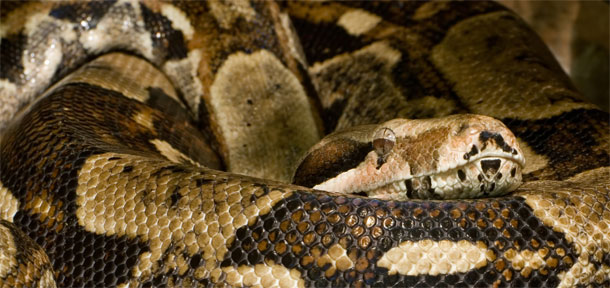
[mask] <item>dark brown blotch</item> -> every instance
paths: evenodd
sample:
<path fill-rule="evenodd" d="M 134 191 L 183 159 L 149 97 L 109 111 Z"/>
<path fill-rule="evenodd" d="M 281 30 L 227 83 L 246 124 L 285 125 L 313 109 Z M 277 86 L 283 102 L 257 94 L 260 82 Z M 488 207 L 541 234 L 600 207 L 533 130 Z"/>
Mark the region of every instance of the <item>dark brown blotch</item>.
<path fill-rule="evenodd" d="M 406 194 L 409 199 L 412 199 L 413 197 L 413 188 L 412 179 L 408 179 L 406 180 L 405 181 L 405 185 L 407 190 L 407 194 Z"/>
<path fill-rule="evenodd" d="M 170 197 L 170 202 L 171 200 L 170 206 L 172 207 L 176 207 L 177 204 L 181 197 L 182 197 L 180 193 L 179 192 L 180 187 L 178 186 L 176 186 L 173 191 Z"/>
<path fill-rule="evenodd" d="M 150 32 L 153 47 L 162 49 L 165 53 L 165 59 L 169 59 L 173 60 L 186 58 L 188 49 L 187 49 L 185 40 L 182 31 L 174 29 L 171 21 L 166 17 L 160 13 L 151 10 L 144 4 L 139 4 L 142 12 L 142 16 L 146 30 Z"/>
<path fill-rule="evenodd" d="M 4 36 L 0 44 L 0 58 L 2 65 L 0 65 L 0 79 L 7 79 L 13 82 L 18 82 L 20 75 L 22 75 L 24 67 L 23 68 L 22 59 L 23 51 L 27 44 L 28 37 L 23 33 L 21 33 Z"/>
<path fill-rule="evenodd" d="M 347 171 L 356 167 L 362 163 L 366 157 L 373 149 L 371 142 L 360 142 L 349 139 L 337 139 L 323 146 L 316 150 L 309 153 L 306 158 L 302 161 L 297 170 L 294 177 L 293 183 L 307 187 L 312 187 L 336 176 L 343 172 Z"/>
<path fill-rule="evenodd" d="M 146 88 L 149 95 L 146 104 L 173 117 L 177 122 L 189 122 L 188 113 L 174 98 L 166 94 L 164 90 L 158 87 L 151 87 Z"/>
<path fill-rule="evenodd" d="M 484 142 L 483 147 L 481 150 L 485 149 L 489 140 L 491 140 L 500 148 L 505 152 L 511 153 L 515 154 L 516 150 L 514 149 L 506 143 L 502 136 L 498 133 L 492 133 L 488 131 L 484 131 L 479 134 L 479 139 L 483 144 Z"/>
<path fill-rule="evenodd" d="M 463 170 L 459 169 L 457 172 L 459 178 L 461 182 L 465 181 L 466 177 L 465 172 Z"/>
<path fill-rule="evenodd" d="M 466 160 L 468 160 L 473 156 L 479 153 L 477 146 L 475 145 L 473 145 L 471 149 L 468 153 L 464 154 L 464 159 Z"/>
<path fill-rule="evenodd" d="M 80 25 L 82 21 L 86 21 L 86 29 L 94 29 L 97 25 L 100 19 L 107 13 L 111 6 L 115 4 L 115 0 L 110 1 L 99 1 L 68 3 L 53 8 L 49 13 L 49 15 L 57 19 L 67 20 Z"/>

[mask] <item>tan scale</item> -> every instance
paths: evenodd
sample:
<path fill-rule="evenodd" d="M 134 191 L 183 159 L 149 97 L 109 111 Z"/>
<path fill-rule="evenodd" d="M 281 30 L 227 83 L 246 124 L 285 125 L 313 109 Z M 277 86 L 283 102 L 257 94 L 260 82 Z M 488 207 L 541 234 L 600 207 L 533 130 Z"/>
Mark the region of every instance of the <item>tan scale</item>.
<path fill-rule="evenodd" d="M 168 171 L 157 176 L 151 175 L 168 165 L 168 162 L 156 160 L 125 154 L 105 153 L 88 158 L 80 172 L 77 190 L 77 216 L 80 224 L 88 231 L 99 234 L 110 235 L 123 235 L 133 238 L 138 236 L 144 241 L 148 241 L 151 252 L 139 256 L 139 265 L 131 274 L 136 278 L 146 278 L 165 271 L 158 271 L 158 261 L 164 261 L 166 269 L 185 269 L 179 264 L 184 262 L 171 260 L 180 258 L 183 251 L 191 256 L 200 253 L 205 261 L 207 271 L 212 271 L 224 257 L 237 229 L 250 223 L 260 215 L 266 214 L 276 202 L 292 194 L 274 188 L 265 196 L 260 195 L 253 203 L 249 198 L 262 192 L 260 187 L 252 187 L 252 183 L 245 179 L 229 179 L 224 176 L 205 175 L 207 170 L 178 173 L 172 173 Z M 175 188 L 181 196 L 173 208 L 168 200 Z M 201 187 L 195 187 L 196 179 L 206 179 L 211 182 Z M 161 258 L 171 244 L 173 249 L 166 259 Z M 122 172 L 126 165 L 133 167 L 130 172 Z M 153 195 L 146 191 L 157 191 Z M 109 160 L 117 156 L 119 160 Z"/>
<path fill-rule="evenodd" d="M 0 207 L 3 207 L 0 210 L 0 220 L 5 220 L 11 222 L 13 221 L 13 217 L 19 208 L 19 201 L 12 194 L 6 186 L 5 188 L 0 180 Z"/>
<path fill-rule="evenodd" d="M 0 280 L 0 287 L 4 288 L 15 287 L 37 287 L 41 288 L 46 287 L 52 288 L 57 286 L 54 277 L 52 267 L 48 257 L 42 248 L 10 222 L 4 220 L 0 220 L 0 252 Z M 24 251 L 18 251 L 19 246 L 27 249 Z"/>
<path fill-rule="evenodd" d="M 386 252 L 383 256 L 376 264 L 380 267 L 388 268 L 390 276 L 397 273 L 404 275 L 416 276 L 424 274 L 431 275 L 463 273 L 487 265 L 488 261 L 492 261 L 496 258 L 491 251 L 487 249 L 486 245 L 482 242 L 472 243 L 466 240 L 455 242 L 447 240 L 436 241 L 430 240 L 414 241 L 406 241 Z"/>
<path fill-rule="evenodd" d="M 447 3 L 440 1 L 438 2 L 429 2 L 425 3 L 418 8 L 413 16 L 414 21 L 415 20 L 423 20 L 429 18 L 430 18 L 439 12 L 446 9 L 450 9 L 450 7 L 448 7 Z"/>
<path fill-rule="evenodd" d="M 337 243 L 329 247 L 326 253 L 322 253 L 318 246 L 311 250 L 311 255 L 305 255 L 301 262 L 304 263 L 314 263 L 318 267 L 327 267 L 324 265 L 330 265 L 324 274 L 326 277 L 330 277 L 337 273 L 340 273 L 346 271 L 355 267 L 357 259 L 356 259 L 355 255 L 349 255 L 348 252 L 341 244 Z"/>
<path fill-rule="evenodd" d="M 382 19 L 378 16 L 367 12 L 361 9 L 355 9 L 347 12 L 342 15 L 337 22 L 337 24 L 345 29 L 348 33 L 353 35 L 358 36 L 367 32 L 374 28 Z"/>
<path fill-rule="evenodd" d="M 181 31 L 187 40 L 191 40 L 193 37 L 195 32 L 193 27 L 190 21 L 183 11 L 172 5 L 167 3 L 162 3 L 160 10 L 161 14 L 168 18 L 171 22 L 174 29 Z"/>
<path fill-rule="evenodd" d="M 516 194 L 525 198 L 526 203 L 534 210 L 534 214 L 547 226 L 552 227 L 554 231 L 564 233 L 568 241 L 573 244 L 579 256 L 575 263 L 567 272 L 560 274 L 561 281 L 558 287 L 567 287 L 587 283 L 593 274 L 602 273 L 607 267 L 596 272 L 590 261 L 590 257 L 595 261 L 602 262 L 604 255 L 610 253 L 610 237 L 606 232 L 610 227 L 610 197 L 606 191 L 607 187 L 599 180 L 606 179 L 610 176 L 610 168 L 604 167 L 581 173 L 563 182 L 555 181 L 539 181 L 526 183 L 519 190 L 526 190 L 536 188 L 549 191 L 557 191 L 553 193 L 530 193 L 524 192 Z M 594 278 L 603 281 L 604 277 L 595 276 Z"/>
<path fill-rule="evenodd" d="M 12 271 L 17 265 L 17 259 L 15 258 L 17 253 L 17 248 L 14 243 L 14 239 L 12 233 L 9 228 L 3 225 L 0 225 L 0 251 L 4 251 L 0 255 L 0 278 L 5 280 L 8 275 L 13 273 Z"/>
<path fill-rule="evenodd" d="M 281 265 L 275 264 L 271 262 L 270 264 L 257 264 L 252 267 L 242 265 L 237 268 L 231 267 L 226 267 L 222 268 L 223 272 L 226 273 L 226 280 L 229 285 L 236 286 L 245 285 L 251 287 L 277 287 L 286 288 L 297 287 L 301 288 L 305 287 L 305 283 L 301 278 L 300 272 L 296 270 L 290 270 Z"/>
<path fill-rule="evenodd" d="M 314 117 L 310 112 L 308 99 L 298 79 L 272 54 L 264 49 L 248 55 L 240 53 L 230 55 L 218 72 L 210 90 L 211 92 L 210 106 L 214 115 L 225 115 L 217 120 L 225 148 L 228 171 L 263 178 L 288 182 L 291 178 L 298 161 L 313 144 L 320 139 Z M 270 147 L 268 143 L 275 143 Z"/>
<path fill-rule="evenodd" d="M 189 257 L 200 253 L 206 261 L 206 265 L 196 269 L 192 279 L 185 279 L 181 286 L 195 286 L 199 280 L 211 279 L 213 283 L 235 285 L 279 285 L 287 287 L 305 286 L 308 280 L 306 273 L 301 274 L 296 269 L 290 270 L 275 263 L 257 264 L 253 267 L 239 266 L 220 267 L 219 263 L 224 260 L 228 247 L 234 239 L 237 228 L 254 223 L 257 217 L 269 213 L 272 205 L 292 194 L 290 189 L 283 191 L 272 189 L 268 195 L 259 198 L 254 202 L 250 202 L 256 196 L 262 196 L 262 189 L 254 184 L 269 184 L 270 182 L 235 176 L 202 168 L 187 168 L 185 172 L 165 172 L 152 177 L 152 173 L 161 171 L 163 167 L 176 165 L 167 161 L 117 153 L 107 153 L 99 155 L 91 156 L 80 173 L 77 191 L 79 204 L 77 215 L 79 222 L 90 232 L 108 235 L 123 235 L 131 238 L 138 236 L 149 244 L 150 252 L 145 252 L 139 255 L 139 263 L 131 272 L 132 276 L 145 278 L 171 271 L 184 276 L 188 268 Z M 81 33 L 72 28 L 68 20 L 58 20 L 46 15 L 50 4 L 26 5 L 21 9 L 40 8 L 45 11 L 37 16 L 22 12 L 9 15 L 8 19 L 19 22 L 25 18 L 28 31 L 33 32 L 46 31 L 51 24 L 61 28 L 57 30 L 49 29 L 51 37 L 38 46 L 28 46 L 24 48 L 35 55 L 30 58 L 26 57 L 25 74 L 29 84 L 23 84 L 0 81 L 0 100 L 8 99 L 5 106 L 11 108 L 17 107 L 33 96 L 36 89 L 43 89 L 59 62 L 60 56 L 69 52 L 61 50 L 57 44 L 61 42 L 70 43 L 78 38 L 78 45 L 82 45 L 88 52 L 104 48 L 104 41 L 108 41 L 134 50 L 162 68 L 168 74 L 168 78 L 183 92 L 187 91 L 185 98 L 195 116 L 199 116 L 199 101 L 210 94 L 210 86 L 218 80 L 216 69 L 222 69 L 235 53 L 219 56 L 235 44 L 245 49 L 254 48 L 246 41 L 231 42 L 229 36 L 217 42 L 204 40 L 215 39 L 217 32 L 209 28 L 211 22 L 233 28 L 237 20 L 245 19 L 249 26 L 256 23 L 252 20 L 259 16 L 253 5 L 245 2 L 226 3 L 221 1 L 204 3 L 210 9 L 215 21 L 205 22 L 209 15 L 197 15 L 201 10 L 194 11 L 167 3 L 147 2 L 142 4 L 156 12 L 160 12 L 170 20 L 173 28 L 182 31 L 186 39 L 189 52 L 186 59 L 164 62 L 153 57 L 155 53 L 150 42 L 151 35 L 142 25 L 142 10 L 139 5 L 134 5 L 134 13 L 119 13 L 117 9 L 133 2 L 119 1 L 112 6 L 108 15 L 120 15 L 113 17 L 103 17 L 98 23 L 98 27 Z M 427 275 L 441 271 L 449 271 L 439 255 L 432 247 L 443 246 L 446 250 L 455 248 L 455 252 L 449 254 L 455 259 L 467 259 L 459 263 L 457 270 L 466 272 L 498 259 L 495 266 L 508 281 L 521 275 L 526 278 L 536 268 L 541 274 L 547 268 L 553 268 L 560 264 L 568 266 L 569 270 L 560 274 L 560 286 L 567 287 L 580 284 L 607 283 L 610 267 L 602 264 L 599 269 L 590 260 L 598 262 L 608 253 L 609 243 L 606 231 L 610 222 L 608 191 L 608 182 L 610 171 L 606 167 L 579 174 L 564 181 L 540 181 L 526 183 L 516 195 L 516 199 L 523 199 L 534 211 L 534 215 L 547 226 L 564 235 L 573 246 L 578 257 L 573 264 L 569 259 L 568 251 L 561 248 L 555 249 L 555 253 L 565 259 L 548 258 L 547 246 L 537 250 L 521 249 L 518 247 L 505 251 L 503 255 L 494 255 L 480 242 L 473 243 L 465 241 L 453 242 L 446 240 L 438 242 L 427 240 L 409 243 L 398 243 L 382 257 L 388 258 L 402 256 L 410 261 L 419 257 L 422 261 L 409 268 L 400 263 L 384 264 L 390 266 L 395 272 L 416 270 L 417 275 Z M 571 88 L 568 79 L 554 66 L 553 71 L 544 77 L 552 80 L 550 87 L 542 87 L 525 83 L 524 87 L 531 88 L 523 93 L 512 86 L 516 83 L 515 78 L 508 77 L 486 86 L 473 85 L 472 79 L 487 81 L 492 72 L 500 68 L 512 68 L 513 63 L 500 58 L 477 64 L 488 69 L 474 69 L 468 65 L 461 65 L 451 53 L 463 52 L 473 45 L 478 48 L 471 51 L 482 51 L 480 39 L 493 29 L 469 29 L 475 24 L 487 27 L 507 29 L 517 28 L 525 30 L 524 26 L 512 16 L 503 12 L 496 12 L 460 21 L 447 28 L 449 33 L 432 52 L 430 57 L 426 54 L 431 42 L 425 36 L 406 33 L 417 30 L 397 26 L 384 19 L 360 23 L 367 27 L 354 30 L 354 18 L 359 15 L 347 11 L 355 11 L 340 3 L 323 3 L 316 7 L 317 3 L 294 3 L 294 7 L 313 5 L 305 10 L 293 9 L 293 15 L 317 22 L 332 23 L 352 30 L 352 35 L 356 34 L 371 42 L 365 43 L 369 48 L 379 43 L 387 46 L 373 54 L 379 61 L 380 56 L 406 55 L 400 46 L 407 43 L 409 55 L 432 60 L 450 83 L 434 83 L 434 79 L 417 79 L 425 84 L 456 87 L 455 91 L 468 109 L 498 117 L 510 117 L 514 116 L 518 119 L 546 119 L 550 116 L 580 108 L 594 108 L 589 104 L 578 102 L 579 96 Z M 328 248 L 328 254 L 322 255 L 320 249 L 313 249 L 317 254 L 316 262 L 323 264 L 335 262 L 337 270 L 352 269 L 365 274 L 361 277 L 365 280 L 375 276 L 364 272 L 370 266 L 370 237 L 364 232 L 376 228 L 374 218 L 363 219 L 364 223 L 358 223 L 358 218 L 353 215 L 347 222 L 352 229 L 350 234 L 359 242 L 348 252 L 341 243 Z M 62 207 L 61 199 L 55 199 L 48 192 L 31 189 L 26 197 L 34 201 L 23 204 L 26 213 L 31 212 L 45 220 L 62 222 L 64 216 L 57 207 Z M 413 114 L 419 105 L 432 111 L 427 114 L 434 116 L 457 112 L 463 112 L 452 99 L 434 97 L 437 95 L 425 95 L 410 102 L 407 110 L 402 109 L 400 113 Z M 284 59 L 287 55 L 297 58 L 293 52 L 299 47 L 295 43 L 278 48 L 270 52 L 279 64 L 273 71 L 284 73 L 287 69 L 297 81 L 302 80 L 302 76 L 295 72 L 295 61 Z M 413 20 L 429 20 L 451 8 L 451 3 L 445 2 L 418 4 Z M 463 212 L 467 208 L 474 208 L 480 213 L 484 213 L 482 201 L 473 206 L 462 201 L 455 213 L 454 219 L 461 217 L 460 227 L 464 228 L 465 220 L 475 225 L 478 230 L 486 228 L 484 221 L 476 221 L 474 212 Z M 524 147 L 525 157 L 533 157 L 533 165 L 526 168 L 535 172 L 543 169 L 550 174 L 556 173 L 557 167 L 549 167 L 551 160 L 537 153 L 530 147 Z M 543 51 L 542 44 L 532 40 L 537 38 L 528 34 L 524 36 L 525 41 L 515 41 L 504 39 L 509 45 L 499 45 L 508 47 L 535 44 L 532 49 L 538 51 L 546 63 L 553 63 L 553 59 Z M 512 236 L 506 227 L 510 225 L 516 229 L 519 222 L 515 219 L 509 219 L 510 212 L 501 211 L 502 220 L 498 217 L 492 225 L 507 237 Z M 144 110 L 140 110 L 133 120 L 142 127 L 126 127 L 138 132 L 155 130 L 151 126 L 151 114 Z M 153 140 L 153 144 L 169 158 L 179 162 L 186 162 L 179 152 L 166 143 Z M 600 124 L 603 131 L 591 137 L 598 142 L 598 147 L 585 147 L 598 151 L 609 151 L 606 127 Z M 15 197 L 0 182 L 0 196 L 4 193 L 9 200 L 9 211 L 2 211 L 4 217 L 12 217 L 14 213 L 12 207 L 19 205 Z M 337 219 L 323 214 L 319 211 L 309 212 L 308 217 L 313 221 L 326 225 Z M 7 23 L 3 20 L 0 29 L 0 36 L 15 32 L 13 28 L 23 24 Z M 230 29 L 226 34 L 237 34 L 235 38 L 241 40 L 254 38 L 260 35 L 251 31 L 241 35 Z M 173 209 L 170 202 L 171 187 L 179 187 L 177 194 L 181 196 Z M 303 236 L 303 242 L 310 243 L 317 242 L 315 232 L 311 232 Z M 283 39 L 289 38 L 282 36 L 277 27 L 288 29 L 286 23 L 278 24 L 276 17 L 276 37 Z M 476 63 L 481 58 L 466 53 L 466 64 Z M 347 52 L 334 59 L 352 59 L 357 52 Z M 117 140 L 107 135 L 99 136 L 109 144 L 119 144 Z M 320 241 L 325 245 L 333 240 L 333 234 L 325 234 Z M 392 78 L 388 76 L 386 85 L 394 90 L 400 83 L 392 83 Z M 416 215 L 429 212 L 433 216 L 434 211 L 424 211 L 420 207 L 412 213 Z M 193 183 L 203 179 L 211 181 L 198 187 Z M 134 164 L 131 172 L 121 172 L 128 164 Z M 16 90 L 26 98 L 14 100 Z M 552 243 L 531 243 L 533 249 L 538 245 L 555 245 Z M 124 34 L 117 23 L 129 26 Z M 548 100 L 559 94 L 559 102 L 553 103 Z M 459 34 L 468 29 L 474 32 L 469 36 Z M 253 55 L 263 54 L 267 50 L 258 51 L 251 49 Z M 320 194 L 336 200 L 337 194 Z M 40 275 L 45 279 L 52 273 L 48 270 Z M 429 76 L 429 70 L 419 74 L 424 78 Z M 219 79 L 225 82 L 225 87 L 231 87 L 228 79 Z M 391 203 L 380 201 L 380 205 L 390 207 Z M 356 259 L 356 252 L 368 252 Z M 442 261 L 443 265 L 430 265 L 434 261 Z M 383 235 L 383 232 L 371 233 L 373 237 Z M 159 191 L 156 195 L 147 194 L 146 191 Z M 1 238 L 0 244 L 4 245 L 3 239 L 11 243 L 9 238 Z M 132 283 L 134 287 L 140 284 L 135 278 Z M 271 3 L 267 8 L 276 12 L 273 8 L 275 4 Z M 39 57 L 50 61 L 36 62 Z M 353 67 L 362 67 L 364 60 Z M 0 130 L 3 129 L 3 119 L 0 119 Z M 41 286 L 50 286 L 44 279 Z M 173 244 L 171 252 L 168 249 L 168 243 Z M 513 272 L 505 267 L 513 267 L 517 274 Z M 352 103 L 350 109 L 360 107 Z M 494 97 L 504 102 L 494 102 Z M 104 115 L 94 115 L 101 120 Z M 479 104 L 480 97 L 487 97 Z M 519 36 L 519 32 L 507 36 Z M 57 175 L 60 171 L 52 171 L 53 175 Z M 372 19 L 370 14 L 362 17 Z M 79 25 L 88 25 L 86 20 Z M 180 284 L 169 282 L 170 286 Z M 540 90 L 544 96 L 538 97 Z M 121 159 L 110 160 L 115 156 Z M 311 203 L 304 203 L 305 208 Z M 159 265 L 164 265 L 162 272 Z M 299 64 L 305 62 L 300 58 Z M 575 169 L 568 165 L 567 169 Z M 431 253 L 423 254 L 424 250 Z M 50 227 L 40 227 L 41 230 Z M 406 251 L 407 255 L 400 254 Z"/>
<path fill-rule="evenodd" d="M 157 149 L 163 156 L 172 162 L 177 163 L 190 164 L 194 166 L 199 166 L 201 165 L 194 161 L 189 157 L 178 150 L 172 147 L 168 142 L 158 139 L 149 140 Z"/>

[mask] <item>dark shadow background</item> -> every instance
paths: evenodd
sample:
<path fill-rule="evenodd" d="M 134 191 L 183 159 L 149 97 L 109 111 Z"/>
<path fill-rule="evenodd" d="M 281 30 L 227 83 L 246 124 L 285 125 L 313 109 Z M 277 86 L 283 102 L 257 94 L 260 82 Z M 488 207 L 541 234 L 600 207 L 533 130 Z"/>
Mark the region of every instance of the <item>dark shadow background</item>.
<path fill-rule="evenodd" d="M 518 13 L 542 38 L 549 47 L 559 61 L 564 70 L 569 74 L 576 86 L 589 101 L 596 104 L 605 111 L 609 111 L 610 93 L 610 34 L 609 30 L 610 26 L 609 16 L 610 8 L 608 1 L 597 0 L 571 1 L 527 1 L 499 0 L 499 2 Z"/>

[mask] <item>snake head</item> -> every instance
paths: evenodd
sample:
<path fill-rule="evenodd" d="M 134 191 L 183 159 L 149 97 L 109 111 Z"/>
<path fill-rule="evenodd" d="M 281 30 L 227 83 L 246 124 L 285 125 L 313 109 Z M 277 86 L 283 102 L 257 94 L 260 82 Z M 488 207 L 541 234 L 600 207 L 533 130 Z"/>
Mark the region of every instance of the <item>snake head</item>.
<path fill-rule="evenodd" d="M 356 193 L 383 199 L 405 200 L 414 198 L 429 199 L 449 199 L 500 196 L 516 189 L 521 183 L 521 171 L 525 164 L 525 159 L 514 135 L 503 123 L 491 117 L 468 114 L 461 114 L 443 118 L 410 120 L 404 119 L 396 119 L 377 125 L 359 126 L 331 134 L 311 148 L 297 169 L 293 183 L 322 190 L 343 193 Z"/>

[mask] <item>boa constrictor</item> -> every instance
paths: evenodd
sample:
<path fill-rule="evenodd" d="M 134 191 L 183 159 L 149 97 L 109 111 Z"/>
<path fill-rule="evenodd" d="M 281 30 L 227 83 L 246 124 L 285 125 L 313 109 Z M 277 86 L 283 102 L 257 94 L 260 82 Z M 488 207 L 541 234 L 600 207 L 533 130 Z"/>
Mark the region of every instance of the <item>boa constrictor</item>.
<path fill-rule="evenodd" d="M 0 287 L 61 286 L 317 286 L 610 286 L 609 114 L 583 101 L 540 40 L 517 17 L 496 3 L 410 2 L 281 3 L 236 1 L 170 2 L 113 0 L 101 2 L 1 2 L 0 133 Z M 314 147 L 301 164 L 294 181 L 304 185 L 362 182 L 352 171 L 387 175 L 380 197 L 389 190 L 413 197 L 444 194 L 443 181 L 457 186 L 464 178 L 475 183 L 461 190 L 494 195 L 493 178 L 516 180 L 522 171 L 523 185 L 507 196 L 466 200 L 380 199 L 321 191 L 274 181 L 289 179 L 303 153 L 317 142 L 320 133 L 373 122 L 383 125 L 334 134 Z M 412 135 L 392 118 L 436 118 Z M 444 115 L 481 113 L 501 120 L 499 131 L 488 131 L 489 117 Z M 476 160 L 473 170 L 461 170 L 465 162 L 485 152 L 496 158 Z M 456 151 L 440 145 L 465 134 L 473 143 L 454 143 Z M 449 165 L 443 152 L 455 152 Z M 429 170 L 446 174 L 432 177 Z"/>

